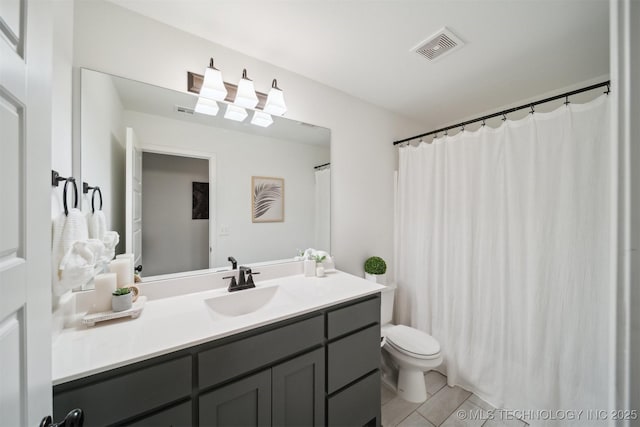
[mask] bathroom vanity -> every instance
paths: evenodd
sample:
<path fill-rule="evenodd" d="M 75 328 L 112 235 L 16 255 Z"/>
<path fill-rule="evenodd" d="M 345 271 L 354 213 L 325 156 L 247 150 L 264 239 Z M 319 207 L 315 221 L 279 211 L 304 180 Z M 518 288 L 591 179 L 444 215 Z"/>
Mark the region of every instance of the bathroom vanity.
<path fill-rule="evenodd" d="M 89 329 L 65 330 L 54 345 L 54 416 L 61 419 L 71 409 L 78 407 L 85 411 L 86 425 L 246 425 L 352 425 L 380 425 L 380 286 L 344 273 L 336 272 L 324 278 L 308 278 L 298 275 L 258 283 L 258 288 L 229 294 L 222 289 L 150 301 L 139 319 L 104 325 Z M 254 291 L 273 294 L 265 305 L 244 314 L 221 315 L 212 308 L 211 299 L 240 307 L 249 299 Z M 196 316 L 201 323 L 179 333 L 184 322 L 196 321 Z M 87 345 L 88 356 L 74 356 L 71 352 Z M 177 324 L 167 327 L 163 320 L 172 316 Z M 100 348 L 110 353 L 105 357 Z M 173 306 L 174 312 L 166 313 Z"/>

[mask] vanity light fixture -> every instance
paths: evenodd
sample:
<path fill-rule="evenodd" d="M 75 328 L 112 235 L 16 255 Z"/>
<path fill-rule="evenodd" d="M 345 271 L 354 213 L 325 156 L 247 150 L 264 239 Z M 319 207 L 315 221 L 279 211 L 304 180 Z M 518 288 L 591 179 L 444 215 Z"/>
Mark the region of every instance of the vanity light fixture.
<path fill-rule="evenodd" d="M 263 109 L 264 112 L 279 116 L 282 116 L 287 110 L 286 105 L 284 99 L 283 92 L 277 85 L 277 80 L 273 78 L 272 87 L 268 95 L 266 103 Z"/>
<path fill-rule="evenodd" d="M 226 97 L 228 92 L 226 88 L 220 71 L 214 67 L 214 61 L 211 57 L 209 67 L 206 68 L 199 94 L 202 97 L 218 101 L 223 101 Z"/>
<path fill-rule="evenodd" d="M 202 97 L 199 97 L 194 109 L 195 112 L 208 115 L 215 116 L 218 114 L 219 108 L 217 102 L 211 99 L 206 98 Z"/>
<path fill-rule="evenodd" d="M 234 102 L 238 106 L 253 109 L 258 104 L 259 100 L 255 92 L 253 81 L 248 78 L 247 75 L 246 69 L 243 69 L 242 76 L 238 84 L 236 96 Z"/>
<path fill-rule="evenodd" d="M 271 115 L 261 111 L 255 110 L 252 118 L 251 123 L 252 124 L 262 127 L 266 127 L 270 126 L 273 122 Z"/>
<path fill-rule="evenodd" d="M 228 104 L 224 117 L 224 118 L 240 122 L 244 121 L 248 114 L 245 109 L 236 105 L 232 104 Z"/>

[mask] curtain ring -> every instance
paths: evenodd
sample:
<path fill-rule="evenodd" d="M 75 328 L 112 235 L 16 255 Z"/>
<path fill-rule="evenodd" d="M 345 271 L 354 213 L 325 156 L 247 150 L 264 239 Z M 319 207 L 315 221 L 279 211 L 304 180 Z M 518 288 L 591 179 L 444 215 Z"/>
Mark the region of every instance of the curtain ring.
<path fill-rule="evenodd" d="M 486 123 L 484 119 L 482 121 L 482 125 L 480 126 L 484 127 L 486 124 Z"/>
<path fill-rule="evenodd" d="M 535 113 L 534 104 L 531 104 L 530 106 L 531 110 L 529 114 L 533 114 Z"/>
<path fill-rule="evenodd" d="M 96 191 L 97 191 L 100 197 L 100 206 L 99 210 L 102 210 L 103 204 L 103 199 L 100 187 L 98 186 L 97 186 L 93 188 L 91 203 L 92 209 L 92 213 L 95 213 L 95 206 L 94 204 Z"/>
<path fill-rule="evenodd" d="M 448 130 L 447 128 L 444 132 L 444 136 L 448 136 Z"/>
<path fill-rule="evenodd" d="M 567 107 L 570 103 L 568 94 L 565 98 L 565 101 L 564 103 Z"/>
<path fill-rule="evenodd" d="M 464 132 L 465 128 L 464 124 L 462 127 L 461 125 L 461 129 L 460 132 Z"/>
<path fill-rule="evenodd" d="M 610 92 L 610 84 L 605 85 L 607 86 L 607 88 L 606 92 L 603 92 L 608 95 Z"/>
<path fill-rule="evenodd" d="M 502 121 L 506 121 L 507 119 L 506 115 L 507 114 L 503 113 Z"/>
<path fill-rule="evenodd" d="M 78 191 L 76 182 L 74 178 L 70 177 L 65 180 L 65 184 L 63 188 L 63 204 L 64 208 L 65 216 L 68 216 L 69 210 L 68 211 L 67 198 L 67 187 L 70 182 L 73 184 L 74 190 L 74 203 L 73 207 L 77 209 L 78 203 Z"/>

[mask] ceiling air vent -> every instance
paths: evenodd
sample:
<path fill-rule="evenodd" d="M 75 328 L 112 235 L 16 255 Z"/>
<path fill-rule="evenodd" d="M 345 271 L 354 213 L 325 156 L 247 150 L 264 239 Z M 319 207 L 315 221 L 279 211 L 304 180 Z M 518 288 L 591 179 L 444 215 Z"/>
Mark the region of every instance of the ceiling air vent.
<path fill-rule="evenodd" d="M 174 109 L 176 112 L 185 114 L 192 115 L 194 114 L 194 112 L 193 108 L 186 107 L 177 105 L 176 104 Z"/>
<path fill-rule="evenodd" d="M 445 27 L 412 49 L 411 50 L 431 61 L 433 61 L 446 55 L 462 47 L 464 42 Z"/>

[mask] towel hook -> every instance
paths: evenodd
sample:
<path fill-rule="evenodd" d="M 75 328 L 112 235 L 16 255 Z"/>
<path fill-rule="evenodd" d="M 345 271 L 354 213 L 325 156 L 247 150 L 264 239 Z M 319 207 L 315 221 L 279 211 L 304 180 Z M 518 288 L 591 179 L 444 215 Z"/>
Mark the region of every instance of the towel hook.
<path fill-rule="evenodd" d="M 94 186 L 96 187 L 93 187 L 92 197 L 91 199 L 92 213 L 95 213 L 95 206 L 94 204 L 96 191 L 99 194 L 100 198 L 100 206 L 99 210 L 102 210 L 103 204 L 103 199 L 100 187 L 98 186 Z"/>
<path fill-rule="evenodd" d="M 74 203 L 73 208 L 77 208 L 78 204 L 78 190 L 75 178 L 71 177 L 70 177 L 63 179 L 65 180 L 65 184 L 63 188 L 63 201 L 65 216 L 68 216 L 69 210 L 68 211 L 67 198 L 67 187 L 70 182 L 73 184 L 74 192 Z"/>

